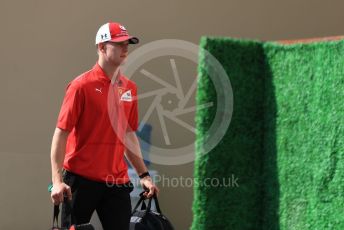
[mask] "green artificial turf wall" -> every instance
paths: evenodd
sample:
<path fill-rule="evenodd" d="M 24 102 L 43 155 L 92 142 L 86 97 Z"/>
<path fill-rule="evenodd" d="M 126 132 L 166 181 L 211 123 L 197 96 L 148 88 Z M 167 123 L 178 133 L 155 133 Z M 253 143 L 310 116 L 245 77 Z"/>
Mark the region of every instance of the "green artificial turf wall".
<path fill-rule="evenodd" d="M 224 38 L 210 38 L 204 37 L 200 45 L 216 57 L 226 70 L 232 86 L 234 99 L 232 120 L 224 138 L 209 154 L 200 154 L 201 144 L 214 116 L 216 107 L 208 110 L 201 109 L 196 112 L 196 124 L 197 128 L 196 141 L 195 177 L 198 182 L 193 190 L 195 194 L 193 207 L 194 215 L 192 229 L 231 229 L 235 230 L 256 229 L 344 229 L 344 129 L 343 125 L 344 109 L 343 103 L 344 93 L 344 41 L 316 42 L 318 43 L 286 45 L 269 42 L 248 41 Z M 214 100 L 216 93 L 208 75 L 209 67 L 201 52 L 199 66 L 199 77 L 196 101 L 198 105 Z M 207 178 L 233 178 L 233 174 L 239 186 L 221 187 L 210 187 L 202 186 L 202 182 Z"/>
<path fill-rule="evenodd" d="M 260 72 L 263 51 L 259 42 L 233 41 L 225 39 L 215 40 L 205 38 L 201 42 L 201 46 L 205 48 L 219 60 L 225 69 L 231 76 L 231 85 L 235 90 L 233 95 L 235 102 L 230 128 L 220 144 L 212 151 L 202 157 L 197 156 L 196 165 L 196 176 L 199 180 L 199 187 L 195 190 L 196 194 L 194 209 L 196 214 L 193 229 L 220 229 L 228 224 L 233 228 L 251 229 L 261 221 L 256 214 L 261 211 L 260 180 L 261 161 L 262 143 L 263 139 L 261 135 L 263 126 L 263 77 Z M 215 89 L 208 75 L 209 70 L 206 65 L 200 64 L 199 68 L 200 76 L 198 83 L 197 104 L 201 105 L 211 101 L 215 101 L 216 95 Z M 206 133 L 215 115 L 216 105 L 209 110 L 202 109 L 197 112 L 196 122 L 199 130 L 197 134 L 198 148 L 201 148 L 202 133 Z M 238 187 L 234 184 L 227 187 L 208 188 L 204 182 L 208 178 L 216 178 L 221 181 L 238 177 Z M 243 65 L 248 65 L 252 68 L 242 68 Z"/>

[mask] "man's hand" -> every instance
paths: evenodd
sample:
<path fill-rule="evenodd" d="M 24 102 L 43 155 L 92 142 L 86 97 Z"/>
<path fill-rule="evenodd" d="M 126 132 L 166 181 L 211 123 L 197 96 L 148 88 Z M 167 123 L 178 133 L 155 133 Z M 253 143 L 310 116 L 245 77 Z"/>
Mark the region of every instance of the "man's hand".
<path fill-rule="evenodd" d="M 157 186 L 155 185 L 150 176 L 143 177 L 145 178 L 140 179 L 140 182 L 144 190 L 150 190 L 142 194 L 147 198 L 148 198 L 152 197 L 155 193 L 157 197 L 158 196 L 159 190 Z"/>
<path fill-rule="evenodd" d="M 64 201 L 64 195 L 66 194 L 70 201 L 72 198 L 72 194 L 70 186 L 64 183 L 56 183 L 55 185 L 54 183 L 51 193 L 51 198 L 54 205 L 58 205 Z"/>

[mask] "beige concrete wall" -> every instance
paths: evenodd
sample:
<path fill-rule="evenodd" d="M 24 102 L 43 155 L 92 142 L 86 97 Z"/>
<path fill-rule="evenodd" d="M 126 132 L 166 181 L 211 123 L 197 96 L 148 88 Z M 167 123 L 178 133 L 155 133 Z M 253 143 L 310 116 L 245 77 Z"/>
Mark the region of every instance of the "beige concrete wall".
<path fill-rule="evenodd" d="M 0 5 L 0 23 L 1 33 L 0 54 L 1 66 L 0 101 L 1 116 L 0 123 L 0 230 L 35 229 L 48 229 L 51 222 L 51 205 L 47 191 L 47 184 L 50 180 L 49 154 L 51 138 L 66 83 L 80 73 L 90 68 L 97 61 L 94 46 L 94 37 L 98 26 L 109 20 L 119 21 L 126 25 L 130 32 L 140 36 L 142 45 L 154 40 L 171 38 L 185 40 L 198 44 L 201 35 L 226 36 L 270 40 L 316 37 L 344 34 L 343 15 L 344 2 L 340 0 L 327 1 L 319 0 L 290 0 L 286 1 L 272 0 L 250 1 L 246 0 L 210 1 L 184 1 L 180 0 L 168 1 L 138 0 L 116 1 L 87 1 L 83 0 L 57 1 L 34 0 L 30 1 L 3 0 Z M 192 202 L 192 188 L 163 187 L 161 195 L 162 208 L 175 224 L 177 229 L 186 229 L 190 226 L 192 218 L 191 206 Z M 181 166 L 154 166 L 160 173 L 170 177 L 192 176 L 193 164 L 189 163 Z M 162 66 L 156 66 L 157 71 Z"/>

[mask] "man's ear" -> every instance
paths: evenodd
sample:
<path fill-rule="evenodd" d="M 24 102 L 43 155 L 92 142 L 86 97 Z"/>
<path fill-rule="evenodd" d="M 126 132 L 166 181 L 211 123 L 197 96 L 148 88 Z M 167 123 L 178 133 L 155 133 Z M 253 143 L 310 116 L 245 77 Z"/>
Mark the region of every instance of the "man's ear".
<path fill-rule="evenodd" d="M 98 46 L 98 51 L 100 52 L 104 52 L 105 50 L 105 43 L 99 43 Z"/>

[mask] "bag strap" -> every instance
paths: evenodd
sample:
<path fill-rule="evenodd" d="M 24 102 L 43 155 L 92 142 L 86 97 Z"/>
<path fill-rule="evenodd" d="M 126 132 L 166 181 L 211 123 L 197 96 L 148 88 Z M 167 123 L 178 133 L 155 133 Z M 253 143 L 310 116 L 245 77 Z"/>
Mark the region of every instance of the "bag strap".
<path fill-rule="evenodd" d="M 53 218 L 53 224 L 52 229 L 59 228 L 60 228 L 58 224 L 58 220 L 59 212 L 60 212 L 59 205 L 54 205 Z"/>
<path fill-rule="evenodd" d="M 75 221 L 75 218 L 74 218 L 71 206 L 71 202 L 66 196 L 64 199 L 64 204 L 63 211 L 64 213 L 65 211 L 67 219 L 66 217 L 63 221 L 61 218 L 61 225 L 69 228 L 69 227 L 73 225 Z M 60 228 L 58 222 L 60 210 L 60 205 L 54 205 L 53 214 L 53 225 L 52 229 L 56 228 Z"/>
<path fill-rule="evenodd" d="M 148 206 L 145 205 L 147 204 L 143 201 L 146 199 L 143 195 L 146 191 L 142 191 L 139 195 L 140 199 L 139 200 L 135 206 L 132 213 L 134 213 L 139 207 L 142 202 L 141 209 L 142 210 L 146 210 L 147 212 L 151 211 L 152 201 L 154 198 L 155 208 L 156 206 L 156 211 L 160 214 L 162 214 L 156 194 L 155 194 L 150 198 L 149 199 Z"/>
<path fill-rule="evenodd" d="M 72 224 L 74 225 L 69 224 L 67 227 L 68 228 L 60 228 L 58 224 L 58 218 L 60 211 L 60 205 L 54 205 L 53 218 L 53 225 L 52 230 L 58 230 L 56 229 L 63 230 L 68 230 L 66 229 L 73 230 L 80 229 L 90 230 L 94 230 L 94 227 L 89 223 L 77 225 Z"/>
<path fill-rule="evenodd" d="M 161 214 L 162 214 L 159 204 L 158 199 L 155 193 L 154 196 L 153 196 L 156 208 L 157 212 Z"/>
<path fill-rule="evenodd" d="M 144 203 L 145 197 L 144 198 L 143 194 L 145 191 L 141 192 L 139 195 L 140 199 L 139 200 L 135 206 L 132 212 L 133 214 L 136 210 L 137 212 L 137 210 L 141 203 L 142 203 L 141 210 L 145 210 L 147 208 L 143 206 L 145 206 L 145 201 Z"/>
<path fill-rule="evenodd" d="M 70 200 L 69 200 L 67 196 L 65 196 L 64 199 L 64 203 L 62 207 L 65 214 L 65 217 L 62 221 L 61 219 L 62 226 L 67 227 L 69 227 L 68 228 L 74 224 L 75 224 L 75 219 L 74 214 L 72 210 L 72 204 Z"/>
<path fill-rule="evenodd" d="M 162 214 L 159 204 L 156 194 L 154 194 L 149 200 L 148 204 L 147 211 L 150 211 L 151 209 L 152 200 L 154 199 L 155 206 L 156 210 L 159 214 Z"/>

